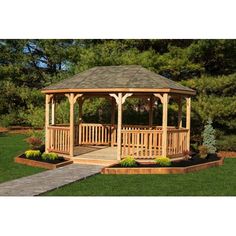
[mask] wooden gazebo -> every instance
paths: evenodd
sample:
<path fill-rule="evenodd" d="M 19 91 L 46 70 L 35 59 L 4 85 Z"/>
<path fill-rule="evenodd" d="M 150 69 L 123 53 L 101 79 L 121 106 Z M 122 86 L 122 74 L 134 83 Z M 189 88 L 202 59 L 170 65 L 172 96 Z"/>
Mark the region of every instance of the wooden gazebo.
<path fill-rule="evenodd" d="M 42 92 L 46 94 L 46 105 L 45 120 L 46 138 L 45 144 L 46 152 L 55 152 L 74 157 L 74 146 L 93 145 L 105 145 L 117 148 L 117 160 L 120 160 L 123 156 L 131 155 L 138 159 L 141 158 L 151 159 L 157 156 L 163 156 L 176 157 L 181 156 L 183 152 L 190 149 L 190 126 L 191 96 L 195 95 L 195 91 L 137 65 L 130 65 L 126 66 L 105 66 L 95 67 L 43 89 Z M 84 100 L 92 97 L 104 97 L 109 99 L 112 104 L 110 124 L 82 123 L 82 108 Z M 122 125 L 122 106 L 127 98 L 134 97 L 146 98 L 149 104 L 149 125 Z M 57 96 L 65 96 L 68 98 L 70 105 L 70 123 L 66 125 L 55 124 L 55 105 L 57 100 Z M 168 126 L 168 104 L 170 98 L 177 102 L 178 106 L 178 124 L 175 126 Z M 156 100 L 160 100 L 163 106 L 162 119 L 162 126 L 153 126 L 153 106 Z M 182 109 L 183 101 L 186 101 L 186 125 L 182 128 Z M 79 116 L 77 121 L 75 121 L 74 112 L 74 105 L 77 101 L 79 105 Z M 117 106 L 117 124 L 115 124 L 115 110 Z"/>

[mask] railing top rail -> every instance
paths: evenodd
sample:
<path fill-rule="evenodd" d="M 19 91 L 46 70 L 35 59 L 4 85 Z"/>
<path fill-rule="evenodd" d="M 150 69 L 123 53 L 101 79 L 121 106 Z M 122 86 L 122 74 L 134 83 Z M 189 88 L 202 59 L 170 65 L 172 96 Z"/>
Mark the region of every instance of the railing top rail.
<path fill-rule="evenodd" d="M 122 132 L 143 132 L 143 131 L 148 132 L 153 131 L 157 132 L 157 131 L 161 132 L 162 130 L 162 126 L 158 126 L 152 125 L 154 126 L 142 125 L 131 125 L 125 124 L 123 125 L 122 126 Z M 56 125 L 51 125 L 47 127 L 50 129 L 62 129 L 69 130 L 69 124 L 54 124 Z M 189 130 L 185 128 L 177 128 L 173 126 L 168 126 L 167 128 L 167 132 L 171 133 L 172 132 L 186 132 Z M 81 123 L 82 126 L 92 126 L 99 127 L 112 126 L 117 127 L 117 125 L 108 124 L 90 123 Z M 143 128 L 147 128 L 147 130 L 134 130 L 131 128 Z M 124 128 L 130 128 L 132 129 L 126 129 Z M 74 125 L 77 126 L 79 125 Z"/>
<path fill-rule="evenodd" d="M 126 127 L 135 128 L 135 127 L 140 128 L 138 127 L 143 128 L 160 128 L 161 130 L 162 126 L 154 125 L 151 126 L 147 125 L 142 125 L 126 124 L 122 124 L 122 127 Z M 79 125 L 86 126 L 112 126 L 117 127 L 117 124 L 112 124 L 114 125 L 107 123 L 102 124 L 98 123 L 82 123 Z M 168 128 L 176 128 L 173 126 L 168 126 Z"/>
<path fill-rule="evenodd" d="M 122 129 L 121 132 L 124 133 L 162 133 L 162 130 L 154 130 L 156 129 L 152 130 L 130 130 Z M 188 129 L 171 129 L 166 131 L 169 133 L 176 133 L 181 132 L 179 133 L 184 132 L 182 133 L 188 132 Z"/>
<path fill-rule="evenodd" d="M 169 129 L 166 131 L 170 133 L 181 132 L 188 132 L 188 129 L 184 128 L 179 128 L 181 129 Z"/>
<path fill-rule="evenodd" d="M 63 130 L 70 130 L 70 127 L 66 126 L 48 126 L 48 129 Z"/>
<path fill-rule="evenodd" d="M 111 126 L 111 124 L 106 124 L 92 123 L 82 123 L 79 125 L 84 126 Z"/>
<path fill-rule="evenodd" d="M 71 125 L 69 124 L 51 124 L 48 126 L 53 127 L 66 127 Z"/>
<path fill-rule="evenodd" d="M 162 133 L 162 130 L 121 130 L 122 133 Z"/>

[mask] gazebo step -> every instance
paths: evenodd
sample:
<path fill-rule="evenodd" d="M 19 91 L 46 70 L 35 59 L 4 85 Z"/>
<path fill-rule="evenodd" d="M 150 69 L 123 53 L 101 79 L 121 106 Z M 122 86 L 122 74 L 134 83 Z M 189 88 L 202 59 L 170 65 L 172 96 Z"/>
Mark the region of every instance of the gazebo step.
<path fill-rule="evenodd" d="M 112 160 L 96 159 L 80 158 L 76 157 L 78 158 L 73 158 L 73 163 L 78 164 L 84 164 L 99 165 L 107 166 L 109 165 L 116 164 L 117 162 L 116 160 Z"/>

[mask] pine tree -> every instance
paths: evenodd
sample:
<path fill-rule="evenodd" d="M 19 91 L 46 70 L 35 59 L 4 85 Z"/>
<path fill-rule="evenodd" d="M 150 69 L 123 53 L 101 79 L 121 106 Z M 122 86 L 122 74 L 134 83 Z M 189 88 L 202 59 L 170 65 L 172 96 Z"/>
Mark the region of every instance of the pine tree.
<path fill-rule="evenodd" d="M 208 148 L 208 152 L 211 153 L 215 153 L 216 151 L 216 144 L 215 135 L 215 131 L 212 125 L 212 121 L 210 118 L 207 123 L 204 127 L 204 130 L 202 135 L 203 137 L 203 145 L 207 147 Z"/>

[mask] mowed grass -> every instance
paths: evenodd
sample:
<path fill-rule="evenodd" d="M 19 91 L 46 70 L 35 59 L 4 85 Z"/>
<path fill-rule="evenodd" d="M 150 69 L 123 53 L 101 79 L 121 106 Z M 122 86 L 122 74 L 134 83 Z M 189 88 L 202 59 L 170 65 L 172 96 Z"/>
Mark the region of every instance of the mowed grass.
<path fill-rule="evenodd" d="M 47 193 L 44 195 L 53 196 L 236 196 L 236 159 L 227 158 L 223 166 L 219 167 L 215 167 L 193 173 L 174 175 L 102 175 L 100 174 L 78 182 L 68 185 Z"/>
<path fill-rule="evenodd" d="M 0 134 L 0 183 L 3 182 L 10 180 L 19 178 L 25 176 L 34 174 L 44 170 L 44 169 L 32 167 L 20 164 L 15 163 L 14 160 L 15 157 L 25 151 L 28 147 L 27 143 L 25 142 L 26 136 L 22 134 Z"/>

